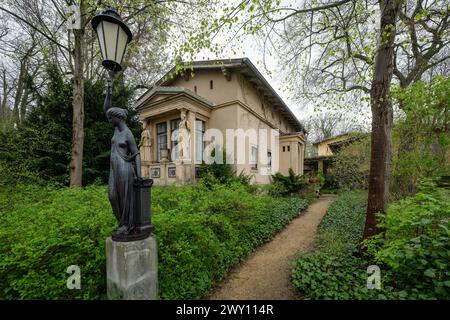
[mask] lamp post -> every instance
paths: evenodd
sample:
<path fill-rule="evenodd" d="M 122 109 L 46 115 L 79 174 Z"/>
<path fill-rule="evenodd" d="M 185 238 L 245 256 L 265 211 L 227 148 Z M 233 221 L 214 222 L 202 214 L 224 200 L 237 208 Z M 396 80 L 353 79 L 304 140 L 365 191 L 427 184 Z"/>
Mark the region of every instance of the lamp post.
<path fill-rule="evenodd" d="M 113 212 L 118 222 L 118 227 L 111 236 L 106 239 L 106 263 L 107 295 L 109 299 L 144 300 L 157 298 L 158 285 L 157 250 L 157 243 L 152 234 L 150 196 L 153 180 L 141 178 L 140 156 L 135 138 L 126 124 L 127 110 L 112 106 L 112 95 L 113 83 L 116 73 L 122 70 L 122 63 L 128 43 L 132 40 L 132 33 L 115 10 L 107 9 L 94 17 L 91 22 L 93 28 L 97 33 L 103 60 L 102 64 L 108 71 L 108 85 L 104 105 L 104 110 L 109 122 L 115 126 L 114 135 L 111 141 L 110 173 L 108 184 L 108 194 Z"/>
<path fill-rule="evenodd" d="M 106 9 L 92 19 L 92 26 L 97 34 L 103 60 L 102 65 L 107 69 L 114 72 L 117 72 L 123 70 L 121 64 L 128 44 L 132 39 L 132 34 L 129 28 L 122 20 L 118 12 L 112 9 Z"/>
<path fill-rule="evenodd" d="M 97 14 L 91 21 L 92 27 L 97 34 L 103 60 L 102 64 L 108 71 L 108 85 L 104 105 L 104 110 L 108 119 L 115 127 L 114 135 L 111 141 L 111 150 L 110 173 L 108 187 L 109 198 L 113 212 L 118 221 L 119 225 L 112 236 L 112 240 L 122 242 L 134 241 L 147 238 L 151 233 L 153 228 L 150 222 L 150 189 L 154 180 L 148 179 L 142 179 L 141 174 L 140 155 L 133 135 L 125 123 L 128 110 L 112 106 L 112 95 L 114 78 L 117 72 L 122 70 L 122 63 L 128 43 L 132 40 L 132 34 L 129 28 L 122 20 L 118 12 L 112 9 L 106 9 Z"/>
<path fill-rule="evenodd" d="M 113 84 L 115 76 L 118 72 L 122 70 L 122 63 L 128 43 L 133 39 L 132 34 L 129 28 L 122 20 L 118 12 L 112 9 L 105 9 L 98 14 L 92 19 L 91 24 L 93 29 L 96 32 L 103 60 L 102 64 L 108 71 L 108 80 L 107 93 L 104 108 L 105 113 L 110 106 L 111 108 L 111 99 L 113 88 Z"/>

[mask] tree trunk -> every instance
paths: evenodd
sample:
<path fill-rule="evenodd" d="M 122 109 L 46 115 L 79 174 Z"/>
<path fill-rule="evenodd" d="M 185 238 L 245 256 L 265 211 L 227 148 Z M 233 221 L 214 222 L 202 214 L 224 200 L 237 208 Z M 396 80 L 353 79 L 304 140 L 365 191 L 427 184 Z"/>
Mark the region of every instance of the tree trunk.
<path fill-rule="evenodd" d="M 82 166 L 83 156 L 84 134 L 84 54 L 84 15 L 85 13 L 83 1 L 80 4 L 81 12 L 81 29 L 73 30 L 74 36 L 74 47 L 73 51 L 74 57 L 73 62 L 74 60 L 73 95 L 73 100 L 72 105 L 73 109 L 72 132 L 72 153 L 70 165 L 70 187 L 82 187 Z"/>
<path fill-rule="evenodd" d="M 370 95 L 371 95 L 372 126 L 371 141 L 371 155 L 369 181 L 368 201 L 364 235 L 365 239 L 377 233 L 378 233 L 376 215 L 376 213 L 385 213 L 388 205 L 389 184 L 391 153 L 391 133 L 393 121 L 393 111 L 390 93 L 390 83 L 393 75 L 394 61 L 394 54 L 395 28 L 401 2 L 400 0 L 380 0 L 381 15 L 380 20 L 380 27 L 381 35 L 374 66 L 374 73 Z"/>
<path fill-rule="evenodd" d="M 20 113 L 20 120 L 21 122 L 25 120 L 26 113 L 28 100 L 30 88 L 29 78 L 26 81 L 24 90 L 22 95 L 19 109 Z M 29 77 L 29 75 L 26 76 Z"/>
<path fill-rule="evenodd" d="M 19 108 L 24 89 L 24 85 L 26 74 L 26 61 L 27 57 L 25 56 L 20 62 L 20 70 L 19 74 L 18 79 L 17 89 L 14 101 L 13 112 L 13 118 L 16 123 L 20 122 Z"/>
<path fill-rule="evenodd" d="M 6 106 L 7 104 L 7 98 L 9 90 L 8 89 L 8 85 L 6 77 L 6 69 L 3 69 L 2 72 L 2 76 L 3 88 L 2 97 L 0 103 L 0 122 L 6 120 L 7 114 Z"/>

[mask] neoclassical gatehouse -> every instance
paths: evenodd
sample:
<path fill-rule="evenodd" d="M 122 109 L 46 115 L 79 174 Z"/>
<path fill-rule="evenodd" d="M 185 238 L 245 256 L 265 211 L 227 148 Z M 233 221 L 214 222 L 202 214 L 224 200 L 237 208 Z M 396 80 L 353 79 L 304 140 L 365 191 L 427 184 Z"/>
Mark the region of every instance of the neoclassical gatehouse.
<path fill-rule="evenodd" d="M 327 176 L 328 169 L 332 167 L 334 158 L 340 152 L 342 148 L 347 147 L 355 142 L 359 141 L 368 135 L 367 133 L 353 132 L 348 132 L 346 133 L 323 139 L 312 143 L 313 150 L 310 155 L 305 158 L 304 163 L 304 167 L 305 173 L 315 174 L 319 172 Z"/>
<path fill-rule="evenodd" d="M 176 73 L 175 67 L 170 71 L 136 101 L 135 106 L 144 128 L 140 145 L 142 174 L 151 177 L 157 185 L 193 183 L 200 174 L 200 166 L 210 152 L 212 146 L 222 142 L 227 154 L 227 162 L 233 165 L 237 173 L 244 172 L 252 175 L 255 183 L 270 183 L 270 175 L 278 171 L 286 175 L 290 167 L 296 174 L 303 174 L 305 139 L 303 126 L 248 58 L 192 62 L 181 72 Z"/>

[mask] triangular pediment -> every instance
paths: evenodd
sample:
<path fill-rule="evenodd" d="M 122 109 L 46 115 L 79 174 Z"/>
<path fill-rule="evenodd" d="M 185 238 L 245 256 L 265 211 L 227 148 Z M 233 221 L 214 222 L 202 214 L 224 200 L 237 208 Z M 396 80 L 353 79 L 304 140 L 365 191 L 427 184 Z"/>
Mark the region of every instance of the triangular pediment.
<path fill-rule="evenodd" d="M 150 107 L 156 105 L 164 103 L 168 101 L 181 100 L 179 99 L 189 100 L 204 107 L 211 108 L 215 105 L 206 99 L 200 96 L 194 92 L 188 89 L 181 87 L 168 87 L 155 87 L 153 88 L 143 96 L 139 98 L 135 105 L 135 107 L 137 110 Z"/>

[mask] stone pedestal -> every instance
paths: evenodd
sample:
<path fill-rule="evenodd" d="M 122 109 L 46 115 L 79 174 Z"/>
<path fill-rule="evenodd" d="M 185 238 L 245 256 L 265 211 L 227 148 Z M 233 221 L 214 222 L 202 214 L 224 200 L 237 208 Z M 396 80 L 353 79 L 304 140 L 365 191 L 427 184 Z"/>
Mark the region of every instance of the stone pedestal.
<path fill-rule="evenodd" d="M 191 172 L 192 164 L 191 166 L 190 160 L 185 162 L 185 161 L 180 160 L 176 162 L 177 180 L 177 185 L 183 185 L 188 183 L 192 183 Z"/>
<path fill-rule="evenodd" d="M 157 278 L 158 274 L 157 259 L 157 243 L 152 235 L 147 238 L 139 241 L 123 242 L 119 242 L 113 241 L 110 237 L 106 239 L 107 288 L 107 295 L 110 300 L 153 300 L 157 299 L 157 293 L 158 283 Z"/>

